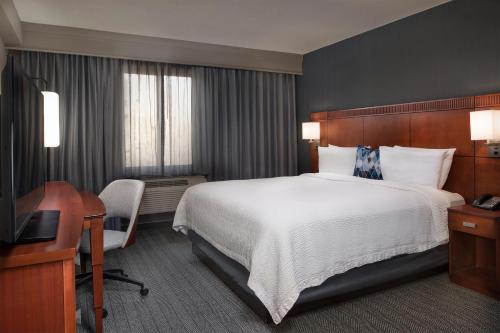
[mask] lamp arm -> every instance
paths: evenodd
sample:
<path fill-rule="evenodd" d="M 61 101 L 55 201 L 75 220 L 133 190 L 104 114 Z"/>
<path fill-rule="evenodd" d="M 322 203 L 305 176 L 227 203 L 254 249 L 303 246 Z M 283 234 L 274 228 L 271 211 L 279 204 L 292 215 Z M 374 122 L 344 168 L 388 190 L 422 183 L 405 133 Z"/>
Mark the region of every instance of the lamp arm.
<path fill-rule="evenodd" d="M 47 90 L 48 85 L 48 81 L 46 79 L 39 77 L 32 77 L 31 79 L 34 81 L 41 81 L 43 82 L 45 86 L 45 90 Z"/>

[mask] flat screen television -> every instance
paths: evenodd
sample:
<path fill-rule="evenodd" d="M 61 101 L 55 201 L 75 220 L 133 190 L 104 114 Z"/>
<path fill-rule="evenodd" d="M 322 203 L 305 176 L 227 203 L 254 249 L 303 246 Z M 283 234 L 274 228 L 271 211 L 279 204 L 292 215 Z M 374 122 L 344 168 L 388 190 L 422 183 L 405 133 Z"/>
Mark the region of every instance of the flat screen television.
<path fill-rule="evenodd" d="M 22 67 L 13 57 L 9 56 L 2 75 L 2 86 L 0 117 L 0 175 L 0 240 L 7 243 L 14 243 L 22 239 L 26 240 L 35 239 L 36 234 L 43 230 L 38 230 L 43 225 L 37 223 L 40 219 L 40 214 L 37 215 L 37 209 L 45 194 L 45 168 L 46 154 L 43 142 L 44 138 L 43 95 L 36 85 L 34 80 L 27 76 Z"/>

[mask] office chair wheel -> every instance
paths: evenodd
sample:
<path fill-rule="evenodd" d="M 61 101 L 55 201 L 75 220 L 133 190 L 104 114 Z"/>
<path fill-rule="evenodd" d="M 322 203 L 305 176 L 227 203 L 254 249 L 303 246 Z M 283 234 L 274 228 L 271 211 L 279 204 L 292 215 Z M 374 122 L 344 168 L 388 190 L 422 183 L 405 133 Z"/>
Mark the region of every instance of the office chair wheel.
<path fill-rule="evenodd" d="M 106 318 L 108 315 L 108 313 L 106 309 L 103 309 L 102 312 L 102 318 Z"/>
<path fill-rule="evenodd" d="M 147 288 L 141 288 L 140 292 L 141 296 L 145 296 L 148 295 L 149 291 L 149 289 Z"/>

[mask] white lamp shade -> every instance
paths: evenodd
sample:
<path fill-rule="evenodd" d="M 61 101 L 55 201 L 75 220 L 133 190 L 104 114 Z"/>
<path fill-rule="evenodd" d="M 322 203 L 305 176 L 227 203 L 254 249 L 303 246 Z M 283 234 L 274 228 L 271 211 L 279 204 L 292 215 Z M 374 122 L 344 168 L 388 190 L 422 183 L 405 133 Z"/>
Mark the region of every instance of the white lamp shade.
<path fill-rule="evenodd" d="M 302 138 L 306 140 L 319 140 L 320 138 L 320 123 L 318 122 L 303 122 L 302 125 Z"/>
<path fill-rule="evenodd" d="M 486 110 L 484 111 L 480 111 L 470 112 L 470 118 L 471 140 L 500 140 L 500 110 Z"/>
<path fill-rule="evenodd" d="M 60 145 L 59 122 L 59 96 L 56 92 L 43 91 L 42 93 L 44 97 L 44 147 L 57 147 Z"/>

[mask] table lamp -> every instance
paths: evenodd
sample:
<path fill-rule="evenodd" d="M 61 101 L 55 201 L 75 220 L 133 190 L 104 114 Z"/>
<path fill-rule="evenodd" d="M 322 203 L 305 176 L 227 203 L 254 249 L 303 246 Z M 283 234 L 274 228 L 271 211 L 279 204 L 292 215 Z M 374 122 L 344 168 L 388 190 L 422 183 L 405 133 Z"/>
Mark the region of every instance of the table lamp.
<path fill-rule="evenodd" d="M 500 110 L 485 110 L 479 111 L 470 112 L 470 122 L 471 140 L 487 140 L 486 145 L 488 149 L 488 153 L 489 157 L 500 157 Z"/>
<path fill-rule="evenodd" d="M 302 125 L 302 138 L 305 140 L 309 140 L 309 143 L 316 143 L 316 147 L 319 143 L 320 137 L 320 123 L 318 122 L 303 122 Z"/>

